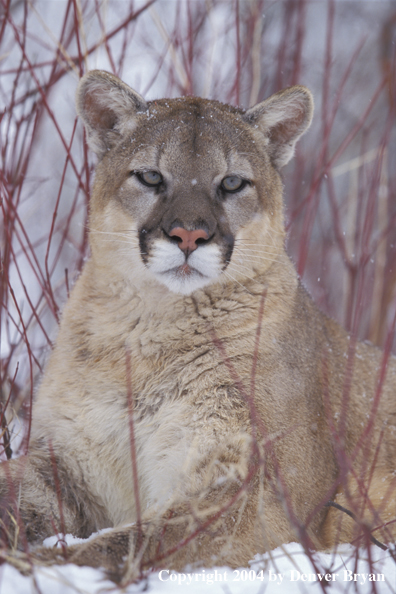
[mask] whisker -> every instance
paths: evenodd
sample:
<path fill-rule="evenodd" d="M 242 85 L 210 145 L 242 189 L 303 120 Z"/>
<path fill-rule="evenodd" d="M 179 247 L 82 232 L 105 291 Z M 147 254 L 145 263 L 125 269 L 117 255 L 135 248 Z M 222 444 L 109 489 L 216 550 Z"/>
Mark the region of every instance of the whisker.
<path fill-rule="evenodd" d="M 240 248 L 236 248 L 233 253 L 237 253 L 243 255 L 249 255 L 247 254 L 258 255 L 264 254 L 273 255 L 279 255 L 279 251 L 277 250 L 272 251 L 272 252 L 268 250 L 255 250 Z"/>
<path fill-rule="evenodd" d="M 286 232 L 284 231 L 279 231 L 275 229 L 271 228 L 268 228 L 266 232 L 270 235 L 272 234 L 283 235 L 281 236 L 286 235 Z M 239 238 L 235 238 L 235 241 L 243 241 L 246 239 L 242 237 Z"/>
<path fill-rule="evenodd" d="M 272 262 L 278 261 L 276 257 L 272 258 L 262 255 L 261 257 L 257 256 L 251 256 L 251 260 L 255 259 L 256 264 L 257 263 L 263 260 L 264 260 Z M 230 262 L 230 263 L 234 263 L 235 261 L 233 258 Z M 248 262 L 249 261 L 249 257 L 244 259 Z"/>
<path fill-rule="evenodd" d="M 235 247 L 239 249 L 245 248 L 249 248 L 253 247 L 256 249 L 265 248 L 280 249 L 280 247 L 276 245 L 272 244 L 262 244 L 258 245 L 257 243 L 244 243 L 240 244 L 237 244 Z"/>
<path fill-rule="evenodd" d="M 132 247 L 136 249 L 140 246 L 136 245 L 130 241 L 123 240 L 119 239 L 104 239 L 101 241 L 109 243 L 118 243 L 130 245 Z"/>
<path fill-rule="evenodd" d="M 91 228 L 88 228 L 91 233 L 105 234 L 110 235 L 114 235 L 124 237 L 128 237 L 132 233 L 137 233 L 137 229 L 125 230 L 125 232 L 118 232 L 102 231 Z"/>
<path fill-rule="evenodd" d="M 244 267 L 236 266 L 234 266 L 234 267 L 230 265 L 229 268 L 230 269 L 235 273 L 243 275 L 244 277 L 249 279 L 255 282 L 257 282 L 257 279 L 253 278 L 247 274 Z"/>
<path fill-rule="evenodd" d="M 275 254 L 250 255 L 242 254 L 235 254 L 232 259 L 236 261 L 241 263 L 254 262 L 259 262 L 270 259 L 271 260 L 275 261 L 277 259 L 277 255 Z"/>
<path fill-rule="evenodd" d="M 272 249 L 274 250 L 266 249 L 260 249 L 244 248 L 236 247 L 233 252 L 240 253 L 245 253 L 260 254 L 264 253 L 277 254 L 281 254 L 280 250 Z"/>
<path fill-rule="evenodd" d="M 229 269 L 233 270 L 234 269 L 236 273 L 241 274 L 242 274 L 247 278 L 251 280 L 258 280 L 249 276 L 246 272 L 247 269 L 252 272 L 255 273 L 260 273 L 255 266 L 255 263 L 252 264 L 252 268 L 249 268 L 240 264 L 233 262 L 232 261 L 229 265 Z M 277 261 L 275 260 L 267 260 L 272 264 Z"/>
<path fill-rule="evenodd" d="M 127 255 L 131 253 L 131 250 L 127 250 L 126 249 L 122 250 L 118 251 L 120 252 L 116 252 L 119 254 L 125 254 Z M 139 254 L 142 255 L 149 255 L 143 252 L 139 251 Z"/>
<path fill-rule="evenodd" d="M 239 274 L 243 274 L 244 277 L 249 279 L 253 281 L 253 282 L 257 282 L 257 278 L 254 278 L 250 276 L 246 273 L 246 267 L 236 264 L 231 262 L 227 270 L 235 268 L 235 272 Z"/>
<path fill-rule="evenodd" d="M 249 245 L 261 245 L 261 243 L 253 242 L 248 238 L 235 238 L 234 241 L 236 243 L 241 243 Z M 279 237 L 272 237 L 272 232 L 268 231 L 269 238 L 268 238 L 270 241 L 279 242 Z M 277 235 L 282 235 L 282 239 L 284 235 L 279 232 L 273 232 L 279 234 Z"/>
<path fill-rule="evenodd" d="M 242 250 L 256 252 L 261 252 L 264 250 L 268 250 L 275 251 L 279 253 L 281 250 L 276 246 L 267 245 L 263 246 L 253 246 L 238 245 L 234 246 L 235 251 L 236 250 Z"/>
<path fill-rule="evenodd" d="M 95 231 L 99 233 L 117 233 L 121 232 L 124 233 L 128 233 L 132 231 L 135 232 L 138 230 L 136 228 L 132 228 L 122 229 L 116 232 L 106 231 L 99 230 L 92 227 L 90 227 L 87 225 L 86 224 L 86 228 L 91 231 Z"/>
<path fill-rule="evenodd" d="M 251 291 L 248 290 L 246 286 L 243 285 L 233 277 L 232 276 L 227 270 L 223 270 L 223 274 L 231 279 L 231 280 L 239 285 L 246 291 L 250 294 L 252 295 Z M 251 280 L 253 280 L 252 278 Z"/>
<path fill-rule="evenodd" d="M 231 262 L 234 262 L 239 264 L 240 265 L 246 265 L 250 263 L 254 264 L 258 265 L 256 264 L 264 263 L 264 261 L 276 261 L 276 257 L 271 258 L 271 257 L 264 256 L 258 257 L 260 256 L 253 256 L 248 258 L 244 257 L 237 257 L 237 256 L 232 258 Z"/>

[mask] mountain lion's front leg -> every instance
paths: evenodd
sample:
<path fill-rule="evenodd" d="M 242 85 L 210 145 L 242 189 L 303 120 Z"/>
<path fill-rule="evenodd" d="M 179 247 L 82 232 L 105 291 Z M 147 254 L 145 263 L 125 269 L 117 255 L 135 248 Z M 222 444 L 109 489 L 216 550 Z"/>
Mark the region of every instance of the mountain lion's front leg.
<path fill-rule="evenodd" d="M 65 472 L 61 459 L 43 447 L 32 447 L 28 455 L 0 464 L 0 544 L 4 547 L 26 549 L 29 543 L 36 543 L 51 535 L 58 533 L 71 533 L 77 536 L 86 537 L 98 528 L 100 509 L 96 509 L 87 492 L 84 492 L 83 486 L 76 483 L 70 475 Z"/>
<path fill-rule="evenodd" d="M 165 513 L 143 518 L 140 528 L 137 524 L 115 529 L 95 537 L 85 543 L 67 547 L 66 554 L 60 549 L 41 549 L 33 553 L 38 563 L 71 563 L 103 568 L 114 581 L 126 583 L 137 578 L 143 570 L 150 568 L 164 568 L 182 571 L 187 565 L 191 568 L 203 566 L 208 567 L 226 565 L 233 567 L 246 566 L 256 553 L 263 552 L 293 539 L 293 532 L 281 506 L 276 503 L 265 510 L 262 504 L 262 492 L 257 479 L 250 483 L 236 482 L 207 490 L 195 499 L 172 506 Z"/>

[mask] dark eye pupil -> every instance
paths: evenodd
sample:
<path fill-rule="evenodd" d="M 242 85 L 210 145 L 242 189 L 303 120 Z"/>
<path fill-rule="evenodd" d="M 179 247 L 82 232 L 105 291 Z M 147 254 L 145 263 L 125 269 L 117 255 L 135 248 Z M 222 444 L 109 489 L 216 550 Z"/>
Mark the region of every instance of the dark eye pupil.
<path fill-rule="evenodd" d="M 244 184 L 244 182 L 240 177 L 236 176 L 231 176 L 224 178 L 221 185 L 224 190 L 230 192 L 236 191 L 240 189 L 241 189 Z"/>
<path fill-rule="evenodd" d="M 144 172 L 140 174 L 141 179 L 147 184 L 150 185 L 158 185 L 162 180 L 161 175 L 158 173 L 154 171 L 147 171 L 149 172 Z"/>

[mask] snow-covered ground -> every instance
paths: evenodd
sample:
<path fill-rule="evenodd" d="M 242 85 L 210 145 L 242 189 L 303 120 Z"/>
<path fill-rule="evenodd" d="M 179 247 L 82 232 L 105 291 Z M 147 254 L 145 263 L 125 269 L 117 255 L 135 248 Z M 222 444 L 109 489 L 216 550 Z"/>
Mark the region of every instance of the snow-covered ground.
<path fill-rule="evenodd" d="M 381 594 L 396 593 L 396 564 L 389 552 L 385 552 L 376 547 L 371 547 L 371 567 L 368 562 L 368 552 L 362 549 L 358 550 L 359 558 L 356 562 L 356 548 L 349 545 L 341 546 L 335 554 L 314 553 L 316 570 L 298 543 L 290 543 L 262 556 L 258 556 L 251 562 L 249 567 L 235 570 L 225 567 L 220 567 L 213 569 L 202 569 L 193 573 L 176 573 L 164 570 L 150 574 L 147 579 L 121 590 L 108 580 L 101 571 L 90 568 L 82 568 L 72 565 L 36 569 L 33 577 L 24 577 L 15 569 L 9 565 L 0 566 L 0 594 L 96 594 L 110 592 L 164 594 L 173 593 L 206 594 L 284 594 L 297 593 L 318 594 L 326 591 L 332 592 L 368 594 L 374 592 Z"/>

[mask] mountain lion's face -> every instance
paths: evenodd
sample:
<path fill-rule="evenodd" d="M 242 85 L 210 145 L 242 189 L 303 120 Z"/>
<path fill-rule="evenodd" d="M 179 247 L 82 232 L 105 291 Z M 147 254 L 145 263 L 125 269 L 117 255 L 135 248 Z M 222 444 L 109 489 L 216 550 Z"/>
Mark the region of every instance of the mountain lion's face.
<path fill-rule="evenodd" d="M 149 111 L 139 116 L 137 127 L 128 134 L 124 141 L 112 150 L 117 156 L 118 184 L 113 196 L 122 209 L 130 230 L 134 229 L 142 261 L 149 272 L 172 291 L 187 294 L 216 280 L 227 268 L 232 258 L 238 232 L 257 217 L 262 217 L 269 201 L 259 199 L 266 194 L 264 181 L 257 174 L 257 166 L 267 158 L 264 152 L 258 159 L 254 143 L 254 135 L 237 112 L 230 114 L 230 109 L 218 104 L 197 99 L 184 99 L 169 101 L 159 101 L 150 105 Z M 112 155 L 108 155 L 106 162 L 112 163 Z"/>
<path fill-rule="evenodd" d="M 296 139 L 301 133 L 302 122 L 309 122 L 310 95 L 301 87 L 294 87 L 283 99 L 281 94 L 246 112 L 216 102 L 197 98 L 165 99 L 148 103 L 118 79 L 106 73 L 93 71 L 80 87 L 77 102 L 79 111 L 85 122 L 90 143 L 100 158 L 91 208 L 92 248 L 95 256 L 95 246 L 105 246 L 124 275 L 137 279 L 149 275 L 176 293 L 188 294 L 220 279 L 229 281 L 253 274 L 256 267 L 275 258 L 283 240 L 281 186 L 276 169 L 290 158 Z M 294 119 L 290 125 L 294 136 L 286 129 L 292 113 Z M 272 100 L 276 107 L 266 105 Z M 298 132 L 295 119 L 299 118 Z M 285 116 L 287 106 L 290 113 Z"/>

